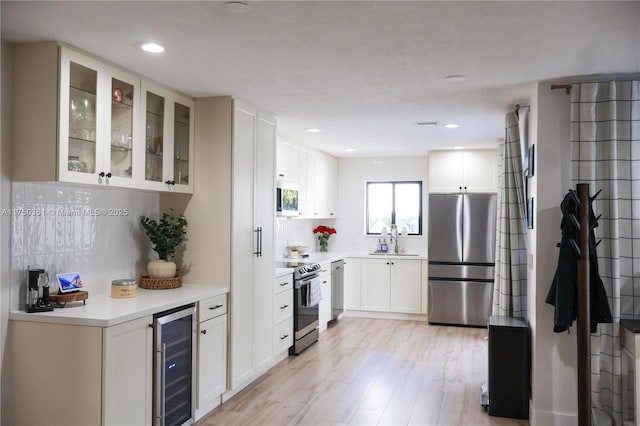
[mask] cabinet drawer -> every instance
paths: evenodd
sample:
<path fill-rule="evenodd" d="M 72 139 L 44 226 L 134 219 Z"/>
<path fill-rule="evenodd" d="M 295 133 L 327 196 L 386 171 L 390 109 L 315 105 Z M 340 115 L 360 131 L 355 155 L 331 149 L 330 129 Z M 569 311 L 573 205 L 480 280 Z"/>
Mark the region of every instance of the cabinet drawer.
<path fill-rule="evenodd" d="M 275 288 L 274 290 L 276 294 L 280 293 L 282 292 L 293 288 L 293 274 L 283 276 L 275 278 Z"/>
<path fill-rule="evenodd" d="M 290 319 L 279 324 L 275 327 L 274 340 L 274 350 L 275 354 L 279 354 L 287 349 L 293 345 L 293 318 Z"/>
<path fill-rule="evenodd" d="M 201 322 L 218 316 L 227 313 L 227 307 L 226 294 L 224 295 L 216 296 L 203 300 L 199 302 L 198 317 L 198 321 Z"/>
<path fill-rule="evenodd" d="M 275 296 L 274 305 L 274 324 L 278 324 L 285 320 L 293 317 L 293 291 L 291 288 L 290 290 L 280 293 Z"/>

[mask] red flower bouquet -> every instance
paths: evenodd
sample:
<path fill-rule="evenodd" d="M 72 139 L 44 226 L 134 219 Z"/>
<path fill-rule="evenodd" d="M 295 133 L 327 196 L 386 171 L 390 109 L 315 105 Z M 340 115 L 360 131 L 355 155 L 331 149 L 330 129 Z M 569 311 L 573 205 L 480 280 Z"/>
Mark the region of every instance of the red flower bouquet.
<path fill-rule="evenodd" d="M 320 252 L 328 252 L 328 242 L 330 235 L 338 233 L 334 228 L 323 225 L 318 225 L 313 231 L 314 234 L 318 234 L 318 239 L 320 246 Z"/>

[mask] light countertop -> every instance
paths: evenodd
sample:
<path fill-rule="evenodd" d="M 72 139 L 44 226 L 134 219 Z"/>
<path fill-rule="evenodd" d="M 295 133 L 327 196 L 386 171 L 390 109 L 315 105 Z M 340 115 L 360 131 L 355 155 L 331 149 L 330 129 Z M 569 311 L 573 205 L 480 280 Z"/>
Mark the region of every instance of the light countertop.
<path fill-rule="evenodd" d="M 343 259 L 350 258 L 367 258 L 376 259 L 374 258 L 387 259 L 427 260 L 427 256 L 420 254 L 405 254 L 383 253 L 378 254 L 364 253 L 350 253 L 328 252 L 315 252 L 313 253 L 309 253 L 309 256 L 304 258 L 282 258 L 278 259 L 278 262 L 287 262 L 322 263 L 332 262 Z M 293 273 L 294 267 L 289 268 L 276 268 L 275 276 L 278 277 Z"/>
<path fill-rule="evenodd" d="M 56 308 L 53 312 L 33 313 L 27 313 L 23 311 L 12 311 L 8 319 L 72 325 L 107 327 L 157 313 L 208 298 L 225 294 L 229 292 L 229 286 L 218 287 L 190 284 L 184 284 L 180 287 L 175 289 L 159 290 L 137 289 L 137 296 L 133 298 L 112 298 L 107 294 L 93 296 L 89 295 L 86 305 L 76 302 L 68 304 L 63 308 Z"/>

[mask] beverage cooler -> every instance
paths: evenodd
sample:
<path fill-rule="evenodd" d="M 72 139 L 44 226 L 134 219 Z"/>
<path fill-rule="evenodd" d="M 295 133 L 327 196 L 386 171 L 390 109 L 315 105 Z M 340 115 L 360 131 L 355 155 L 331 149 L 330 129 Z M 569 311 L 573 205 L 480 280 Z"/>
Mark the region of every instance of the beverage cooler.
<path fill-rule="evenodd" d="M 192 304 L 154 315 L 154 350 L 155 354 L 154 365 L 154 414 L 153 425 L 160 426 L 192 425 L 195 419 L 195 378 L 196 346 L 196 306 Z"/>

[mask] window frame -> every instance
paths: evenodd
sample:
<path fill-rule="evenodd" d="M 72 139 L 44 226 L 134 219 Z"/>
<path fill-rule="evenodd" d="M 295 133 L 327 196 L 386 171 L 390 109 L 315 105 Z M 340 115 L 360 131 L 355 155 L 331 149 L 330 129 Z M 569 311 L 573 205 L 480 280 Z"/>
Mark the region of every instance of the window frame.
<path fill-rule="evenodd" d="M 418 229 L 417 233 L 408 233 L 407 236 L 423 236 L 423 180 L 386 180 L 384 181 L 365 181 L 365 235 L 370 236 L 379 236 L 383 234 L 380 232 L 369 232 L 369 184 L 391 184 L 392 189 L 391 194 L 392 198 L 391 203 L 391 223 L 396 224 L 396 184 L 418 184 L 419 188 L 419 198 L 418 202 L 419 207 L 418 218 Z"/>

